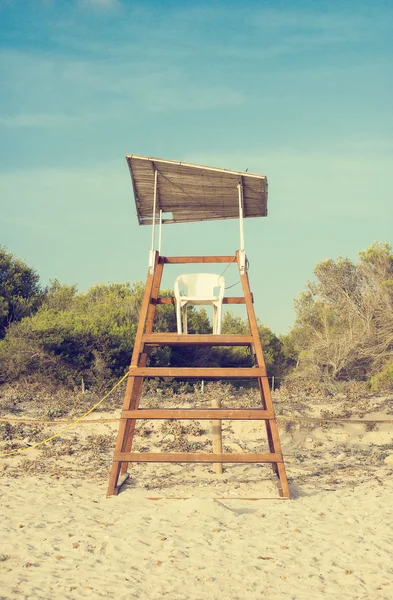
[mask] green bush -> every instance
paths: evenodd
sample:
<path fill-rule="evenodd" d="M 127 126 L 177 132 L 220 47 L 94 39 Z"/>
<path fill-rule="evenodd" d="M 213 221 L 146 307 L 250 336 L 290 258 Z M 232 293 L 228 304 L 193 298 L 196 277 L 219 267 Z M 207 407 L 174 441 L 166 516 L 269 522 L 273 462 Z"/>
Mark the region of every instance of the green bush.
<path fill-rule="evenodd" d="M 369 383 L 370 387 L 372 391 L 377 392 L 385 390 L 389 390 L 393 389 L 393 362 L 391 362 L 386 364 L 384 368 L 377 374 L 370 378 Z"/>

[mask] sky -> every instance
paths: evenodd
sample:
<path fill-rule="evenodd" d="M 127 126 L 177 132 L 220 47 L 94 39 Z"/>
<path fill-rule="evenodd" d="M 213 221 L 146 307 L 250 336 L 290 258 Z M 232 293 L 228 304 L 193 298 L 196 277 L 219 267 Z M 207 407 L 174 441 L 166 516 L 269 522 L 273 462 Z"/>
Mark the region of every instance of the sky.
<path fill-rule="evenodd" d="M 264 174 L 269 182 L 268 218 L 245 220 L 245 243 L 257 316 L 276 333 L 287 333 L 294 321 L 293 299 L 304 289 L 318 261 L 345 255 L 356 261 L 357 254 L 376 240 L 393 243 L 393 2 L 385 1 L 289 1 L 278 0 L 202 2 L 107 0 L 0 0 L 0 243 L 37 270 L 44 285 L 55 277 L 63 283 L 76 283 L 81 291 L 98 282 L 145 281 L 151 237 L 149 227 L 139 227 L 125 154 L 131 153 Z M 237 221 L 165 225 L 162 252 L 167 255 L 232 254 L 240 247 Z M 163 286 L 169 288 L 180 271 L 167 266 Z M 224 273 L 228 286 L 239 280 L 232 266 Z M 242 295 L 239 284 L 230 293 Z M 221 264 L 209 270 L 221 273 Z"/>

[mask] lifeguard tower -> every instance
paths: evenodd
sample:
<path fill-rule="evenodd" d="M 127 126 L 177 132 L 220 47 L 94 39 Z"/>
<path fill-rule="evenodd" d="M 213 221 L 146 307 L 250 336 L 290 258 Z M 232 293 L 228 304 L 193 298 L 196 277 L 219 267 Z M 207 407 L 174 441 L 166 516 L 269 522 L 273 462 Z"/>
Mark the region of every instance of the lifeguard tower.
<path fill-rule="evenodd" d="M 107 495 L 116 495 L 126 478 L 129 463 L 140 462 L 243 463 L 270 463 L 276 476 L 280 496 L 286 499 L 290 496 L 278 430 L 250 288 L 244 244 L 243 219 L 267 216 L 267 200 L 268 186 L 266 176 L 128 154 L 126 159 L 130 171 L 139 224 L 152 226 L 152 240 L 149 258 L 149 267 L 114 454 Z M 140 419 L 232 420 L 257 420 L 265 423 L 269 453 L 166 453 L 132 452 L 132 445 L 136 421 Z M 154 378 L 197 378 L 201 379 L 250 378 L 257 379 L 261 401 L 260 407 L 247 409 L 174 409 L 164 408 L 144 409 L 139 407 L 143 381 L 145 377 Z M 180 223 L 239 218 L 240 248 L 233 256 L 161 256 L 162 226 L 168 223 Z M 149 348 L 164 346 L 191 346 L 246 346 L 250 348 L 255 364 L 254 368 L 196 368 L 148 367 Z M 243 297 L 224 297 L 222 281 L 200 274 L 196 277 L 182 276 L 175 287 L 176 299 L 159 297 L 160 287 L 164 266 L 194 263 L 237 263 L 243 292 Z M 242 304 L 246 306 L 250 331 L 248 335 L 222 335 L 220 327 L 220 310 L 222 305 Z M 187 308 L 188 304 L 210 304 L 214 307 L 213 334 L 187 334 Z M 153 333 L 153 324 L 157 305 L 177 302 L 177 333 Z M 182 283 L 189 287 L 186 296 L 180 294 L 179 287 Z M 155 244 L 158 230 L 158 250 Z"/>

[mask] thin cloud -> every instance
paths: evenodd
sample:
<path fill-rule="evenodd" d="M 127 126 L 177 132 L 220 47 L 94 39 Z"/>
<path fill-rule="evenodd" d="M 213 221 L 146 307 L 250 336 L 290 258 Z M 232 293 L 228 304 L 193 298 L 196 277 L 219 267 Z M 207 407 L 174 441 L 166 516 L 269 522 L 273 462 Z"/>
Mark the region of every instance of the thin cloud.
<path fill-rule="evenodd" d="M 248 25 L 274 36 L 278 34 L 282 35 L 290 49 L 292 44 L 307 46 L 317 46 L 341 43 L 353 43 L 365 41 L 374 37 L 376 32 L 385 33 L 390 32 L 390 23 L 393 16 L 393 11 L 389 10 L 379 11 L 376 6 L 375 11 L 371 8 L 362 12 L 349 12 L 344 9 L 335 12 L 299 11 L 258 10 L 252 14 L 252 18 L 246 17 Z"/>
<path fill-rule="evenodd" d="M 0 126 L 12 128 L 54 127 L 71 126 L 87 120 L 91 122 L 104 117 L 115 119 L 128 114 L 131 106 L 139 110 L 165 112 L 170 111 L 207 110 L 242 106 L 247 100 L 243 91 L 237 89 L 235 84 L 209 81 L 203 73 L 195 73 L 192 79 L 182 66 L 156 65 L 152 70 L 151 60 L 135 62 L 126 58 L 116 63 L 92 60 L 78 60 L 61 57 L 31 56 L 23 52 L 5 52 L 1 53 L 4 58 L 3 79 L 7 84 L 10 100 L 4 102 L 3 114 L 0 118 Z M 20 96 L 26 87 L 29 87 L 29 102 L 22 102 L 17 113 L 10 99 L 15 95 Z M 54 105 L 58 110 L 52 113 Z M 78 114 L 73 114 L 77 108 Z"/>
<path fill-rule="evenodd" d="M 120 8 L 121 4 L 119 0 L 79 0 L 80 5 L 88 7 L 90 6 L 91 7 L 101 9 L 115 9 Z"/>
<path fill-rule="evenodd" d="M 112 193 L 121 199 L 124 195 L 123 187 L 129 188 L 125 164 L 121 160 L 103 163 L 98 163 L 92 167 L 68 168 L 26 168 L 0 173 L 0 186 L 2 190 L 0 205 L 0 224 L 35 226 L 47 220 L 59 224 L 73 221 L 77 212 L 79 223 L 91 224 L 95 222 L 102 222 L 102 216 L 97 208 L 97 199 L 100 198 L 102 203 L 109 202 Z M 11 198 L 22 198 L 28 201 L 22 214 L 18 202 L 10 203 Z M 113 223 L 118 223 L 122 220 L 122 216 L 113 214 Z M 127 204 L 130 211 L 133 207 Z"/>
<path fill-rule="evenodd" d="M 27 114 L 11 115 L 7 117 L 0 117 L 0 127 L 19 128 L 48 128 L 66 126 L 77 123 L 82 121 L 86 121 L 87 116 L 74 116 L 63 114 L 50 114 L 47 113 L 43 114 Z M 87 118 L 92 119 L 91 115 Z"/>

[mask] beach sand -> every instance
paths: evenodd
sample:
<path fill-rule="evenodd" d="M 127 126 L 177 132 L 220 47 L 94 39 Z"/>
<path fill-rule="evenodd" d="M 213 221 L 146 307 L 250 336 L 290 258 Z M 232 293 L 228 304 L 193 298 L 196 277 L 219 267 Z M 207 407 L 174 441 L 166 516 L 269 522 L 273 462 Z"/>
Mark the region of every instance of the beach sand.
<path fill-rule="evenodd" d="M 101 454 L 49 452 L 45 455 L 35 449 L 34 456 L 4 459 L 1 483 L 0 599 L 96 598 L 187 599 L 319 599 L 393 599 L 393 467 L 386 458 L 393 453 L 392 425 L 380 425 L 369 432 L 362 423 L 324 427 L 320 424 L 287 426 L 282 422 L 280 428 L 292 496 L 291 501 L 278 499 L 269 466 L 226 466 L 223 476 L 216 476 L 208 465 L 137 465 L 130 468 L 131 478 L 117 497 L 105 498 L 111 452 L 103 443 Z M 228 444 L 251 450 L 260 441 L 259 424 L 238 422 L 228 429 Z M 373 402 L 364 418 L 392 418 L 384 409 L 386 401 Z M 98 425 L 100 440 L 113 439 L 117 424 Z M 321 404 L 308 405 L 308 414 L 315 415 L 323 409 Z M 78 436 L 92 435 L 92 426 L 78 429 Z M 76 439 L 70 431 L 56 447 Z M 251 496 L 272 498 L 255 501 L 236 499 Z M 291 406 L 291 413 L 305 414 L 301 407 Z"/>

